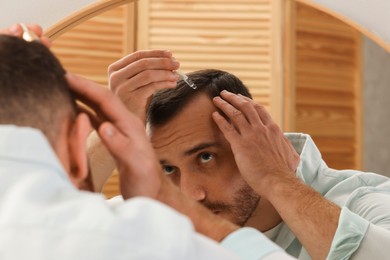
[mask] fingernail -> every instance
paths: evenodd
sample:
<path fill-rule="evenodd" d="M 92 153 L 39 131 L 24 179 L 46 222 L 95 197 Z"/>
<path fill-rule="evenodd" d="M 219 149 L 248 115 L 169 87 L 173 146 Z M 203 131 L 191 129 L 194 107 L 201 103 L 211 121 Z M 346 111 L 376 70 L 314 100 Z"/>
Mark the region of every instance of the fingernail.
<path fill-rule="evenodd" d="M 172 54 L 173 53 L 169 50 L 164 50 L 165 55 L 167 56 L 171 56 Z"/>
<path fill-rule="evenodd" d="M 109 138 L 113 136 L 113 129 L 111 127 L 107 126 L 106 127 L 104 130 L 104 132 L 105 136 Z"/>

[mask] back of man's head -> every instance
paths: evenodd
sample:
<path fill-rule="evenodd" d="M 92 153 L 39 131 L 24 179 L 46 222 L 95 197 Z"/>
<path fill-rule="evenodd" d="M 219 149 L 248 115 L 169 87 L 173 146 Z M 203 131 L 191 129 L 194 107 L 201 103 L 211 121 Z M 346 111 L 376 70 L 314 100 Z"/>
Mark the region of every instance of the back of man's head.
<path fill-rule="evenodd" d="M 75 113 L 75 104 L 68 87 L 65 77 L 65 72 L 58 60 L 55 57 L 46 47 L 38 42 L 27 42 L 23 40 L 12 36 L 0 35 L 0 124 L 11 124 L 19 126 L 25 126 L 40 129 L 46 136 L 53 146 L 58 135 L 61 122 L 68 118 L 74 117 Z"/>
<path fill-rule="evenodd" d="M 159 91 L 153 97 L 148 110 L 147 121 L 150 126 L 160 126 L 165 124 L 184 108 L 192 99 L 198 95 L 203 93 L 210 97 L 210 99 L 220 95 L 221 90 L 226 90 L 233 93 L 238 94 L 252 98 L 247 87 L 242 82 L 242 81 L 232 74 L 219 70 L 210 69 L 208 70 L 201 70 L 188 74 L 189 78 L 194 82 L 197 88 L 193 89 L 186 84 L 183 80 L 179 81 L 176 88 Z"/>

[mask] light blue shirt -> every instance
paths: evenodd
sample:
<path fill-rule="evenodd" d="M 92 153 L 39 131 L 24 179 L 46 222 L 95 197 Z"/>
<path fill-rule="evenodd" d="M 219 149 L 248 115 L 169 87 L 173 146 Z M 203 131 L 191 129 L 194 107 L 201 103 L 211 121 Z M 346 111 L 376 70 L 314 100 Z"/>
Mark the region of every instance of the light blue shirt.
<path fill-rule="evenodd" d="M 94 259 L 195 259 L 291 259 L 288 255 L 258 231 L 245 228 L 230 234 L 222 244 L 224 248 L 217 243 L 195 232 L 189 219 L 170 208 L 156 201 L 146 198 L 134 198 L 109 207 L 104 197 L 98 194 L 79 191 L 72 186 L 58 158 L 41 132 L 33 129 L 10 126 L 0 126 L 0 260 L 38 259 L 79 260 Z"/>
<path fill-rule="evenodd" d="M 372 173 L 368 173 L 352 170 L 336 170 L 329 168 L 322 159 L 321 154 L 309 135 L 293 133 L 285 134 L 293 145 L 295 149 L 300 155 L 301 160 L 296 173 L 297 177 L 320 193 L 327 199 L 333 202 L 342 208 L 336 233 L 331 246 L 327 259 L 347 259 L 351 257 L 353 259 L 383 259 L 388 257 L 390 250 L 386 245 L 390 245 L 390 179 L 386 177 Z M 311 259 L 307 252 L 293 234 L 286 224 L 284 223 L 276 237 L 275 242 L 292 255 L 301 259 Z"/>

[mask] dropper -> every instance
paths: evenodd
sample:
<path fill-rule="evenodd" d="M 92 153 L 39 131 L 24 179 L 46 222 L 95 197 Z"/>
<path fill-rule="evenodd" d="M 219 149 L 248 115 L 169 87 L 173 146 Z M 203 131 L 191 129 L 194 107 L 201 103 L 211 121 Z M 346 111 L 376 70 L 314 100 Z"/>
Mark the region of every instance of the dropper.
<path fill-rule="evenodd" d="M 195 84 L 187 75 L 180 71 L 176 71 L 176 72 L 183 81 L 187 83 L 187 85 L 193 89 L 197 89 L 197 86 Z"/>
<path fill-rule="evenodd" d="M 30 42 L 35 41 L 40 41 L 40 38 L 31 30 L 23 23 L 19 23 L 19 24 L 22 28 L 23 32 L 22 38 L 26 41 Z"/>

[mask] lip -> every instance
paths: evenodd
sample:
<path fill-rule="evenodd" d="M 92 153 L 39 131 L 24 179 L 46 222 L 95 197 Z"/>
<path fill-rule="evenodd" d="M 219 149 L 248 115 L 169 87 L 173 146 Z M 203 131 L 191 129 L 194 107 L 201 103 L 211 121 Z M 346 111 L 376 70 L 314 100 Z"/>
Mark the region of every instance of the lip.
<path fill-rule="evenodd" d="M 222 212 L 218 210 L 213 210 L 213 212 L 212 210 L 213 214 L 218 215 Z"/>

